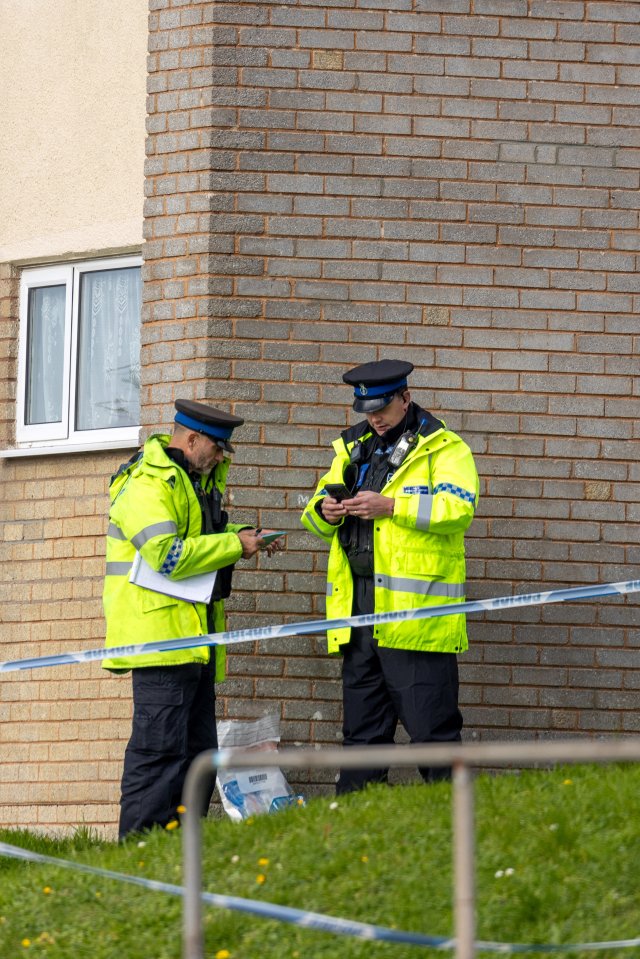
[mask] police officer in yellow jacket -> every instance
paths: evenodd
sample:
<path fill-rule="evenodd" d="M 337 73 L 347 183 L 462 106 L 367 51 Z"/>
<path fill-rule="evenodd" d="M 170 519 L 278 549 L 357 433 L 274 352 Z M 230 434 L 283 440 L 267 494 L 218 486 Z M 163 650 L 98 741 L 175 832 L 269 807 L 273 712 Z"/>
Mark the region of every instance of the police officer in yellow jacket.
<path fill-rule="evenodd" d="M 190 400 L 177 400 L 173 435 L 153 435 L 141 451 L 112 477 L 103 600 L 107 625 L 106 647 L 194 636 L 224 629 L 224 599 L 230 594 L 233 565 L 241 558 L 251 558 L 260 548 L 261 533 L 246 525 L 230 523 L 222 504 L 232 447 L 229 441 L 234 429 L 244 422 L 241 418 Z M 224 678 L 224 648 L 202 646 L 182 650 L 103 660 L 103 667 L 114 672 L 132 671 L 134 712 L 131 738 L 126 749 L 122 782 L 119 837 L 157 825 L 164 826 L 176 818 L 188 765 L 199 752 L 217 747 L 214 680 Z M 136 553 L 174 585 L 193 575 L 218 570 L 210 603 L 190 601 L 133 584 L 129 578 Z M 207 812 L 214 784 L 200 812 Z"/>
<path fill-rule="evenodd" d="M 471 523 L 478 498 L 478 478 L 471 451 L 463 440 L 427 411 L 411 401 L 407 378 L 414 366 L 404 361 L 386 359 L 361 365 L 344 374 L 343 380 L 354 387 L 353 409 L 366 419 L 345 430 L 333 444 L 336 455 L 301 517 L 304 527 L 330 545 L 326 605 L 328 618 L 392 611 L 463 601 L 465 589 L 464 532 Z M 413 743 L 460 741 L 462 717 L 458 707 L 458 672 L 456 655 L 468 648 L 464 614 L 405 621 L 372 626 L 328 631 L 329 652 L 342 652 L 344 746 L 392 743 L 399 719 Z M 341 770 L 336 791 L 342 793 L 387 780 L 387 770 Z M 437 767 L 419 769 L 425 781 L 442 778 L 451 772 Z"/>

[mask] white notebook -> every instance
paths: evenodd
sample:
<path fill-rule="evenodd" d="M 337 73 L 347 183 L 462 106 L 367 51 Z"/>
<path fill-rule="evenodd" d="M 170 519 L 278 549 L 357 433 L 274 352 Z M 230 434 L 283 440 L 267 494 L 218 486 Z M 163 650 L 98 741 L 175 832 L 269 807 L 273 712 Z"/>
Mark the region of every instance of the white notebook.
<path fill-rule="evenodd" d="M 208 603 L 211 597 L 217 575 L 217 570 L 196 575 L 179 580 L 172 580 L 155 570 L 141 556 L 137 551 L 129 577 L 129 581 L 141 587 L 165 594 L 185 601 Z"/>

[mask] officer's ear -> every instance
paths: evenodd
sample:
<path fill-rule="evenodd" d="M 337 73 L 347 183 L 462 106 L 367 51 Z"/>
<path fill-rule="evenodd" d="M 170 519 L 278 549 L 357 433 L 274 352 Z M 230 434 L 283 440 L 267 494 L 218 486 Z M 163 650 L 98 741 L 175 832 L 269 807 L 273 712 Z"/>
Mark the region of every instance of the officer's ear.
<path fill-rule="evenodd" d="M 403 389 L 400 394 L 403 404 L 404 411 L 406 412 L 411 401 L 411 397 L 409 389 Z"/>

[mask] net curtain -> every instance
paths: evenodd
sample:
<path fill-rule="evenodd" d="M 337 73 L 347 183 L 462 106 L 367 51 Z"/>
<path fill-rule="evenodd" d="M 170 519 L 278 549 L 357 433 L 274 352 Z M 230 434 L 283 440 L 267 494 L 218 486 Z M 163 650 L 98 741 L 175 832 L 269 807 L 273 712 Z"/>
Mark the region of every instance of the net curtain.
<path fill-rule="evenodd" d="M 139 424 L 141 280 L 141 273 L 138 267 L 82 273 L 80 289 L 76 410 L 76 431 L 130 426 Z"/>

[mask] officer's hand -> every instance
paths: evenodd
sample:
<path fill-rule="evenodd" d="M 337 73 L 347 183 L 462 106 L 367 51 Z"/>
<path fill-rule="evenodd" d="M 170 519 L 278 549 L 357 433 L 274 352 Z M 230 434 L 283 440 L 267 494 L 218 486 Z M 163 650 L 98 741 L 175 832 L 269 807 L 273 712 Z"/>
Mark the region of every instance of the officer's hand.
<path fill-rule="evenodd" d="M 239 538 L 243 547 L 242 558 L 248 559 L 257 553 L 260 548 L 261 534 L 258 534 L 255 529 L 242 529 L 236 534 Z"/>
<path fill-rule="evenodd" d="M 348 514 L 356 516 L 362 519 L 373 519 L 377 517 L 392 517 L 394 508 L 395 500 L 391 497 L 387 497 L 372 491 L 361 491 L 353 499 L 343 500 L 342 504 L 345 508 Z"/>
<path fill-rule="evenodd" d="M 326 521 L 331 524 L 336 525 L 343 519 L 347 512 L 343 504 L 329 495 L 325 495 L 321 502 L 320 508 L 323 516 Z"/>
<path fill-rule="evenodd" d="M 260 546 L 260 550 L 270 556 L 277 551 L 285 550 L 285 546 L 283 537 L 276 539 L 265 545 L 264 544 Z M 266 535 L 276 532 L 276 530 L 266 529 L 261 529 L 259 536 L 259 540 Z"/>

